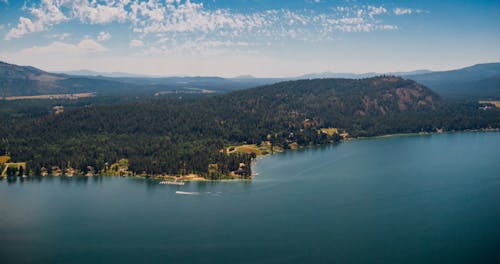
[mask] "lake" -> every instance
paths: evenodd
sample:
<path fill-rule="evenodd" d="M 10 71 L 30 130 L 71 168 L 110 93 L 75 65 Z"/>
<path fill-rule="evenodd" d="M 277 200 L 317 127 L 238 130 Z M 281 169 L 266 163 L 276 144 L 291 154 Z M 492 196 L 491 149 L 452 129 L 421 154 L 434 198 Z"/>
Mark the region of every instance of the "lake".
<path fill-rule="evenodd" d="M 117 177 L 39 177 L 13 181 L 0 180 L 0 263 L 7 263 L 255 263 L 500 263 L 500 132 L 393 137 L 350 141 L 336 145 L 282 153 L 259 159 L 253 170 L 259 174 L 253 181 L 223 182 L 192 182 L 182 186 L 159 185 L 157 181 Z M 198 193 L 198 195 L 177 194 L 177 191 Z"/>

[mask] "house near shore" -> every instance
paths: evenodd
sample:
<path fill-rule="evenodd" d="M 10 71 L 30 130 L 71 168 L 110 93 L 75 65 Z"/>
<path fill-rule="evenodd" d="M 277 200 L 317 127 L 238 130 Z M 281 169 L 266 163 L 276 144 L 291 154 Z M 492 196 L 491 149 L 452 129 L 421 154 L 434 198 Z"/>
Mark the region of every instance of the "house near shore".
<path fill-rule="evenodd" d="M 54 176 L 60 176 L 64 173 L 63 172 L 60 168 L 59 166 L 52 166 L 51 169 L 51 175 Z"/>
<path fill-rule="evenodd" d="M 64 112 L 64 106 L 54 106 L 52 109 L 53 113 L 56 115 L 60 114 Z"/>
<path fill-rule="evenodd" d="M 312 119 L 307 118 L 307 120 L 306 118 L 303 122 L 303 125 L 305 128 L 312 127 L 317 125 L 317 122 Z"/>
<path fill-rule="evenodd" d="M 7 176 L 12 175 L 12 173 L 17 176 L 23 176 L 26 174 L 27 170 L 26 163 L 24 162 L 11 162 L 11 158 L 7 155 L 2 155 L 4 156 L 0 156 L 0 176 L 3 177 Z"/>

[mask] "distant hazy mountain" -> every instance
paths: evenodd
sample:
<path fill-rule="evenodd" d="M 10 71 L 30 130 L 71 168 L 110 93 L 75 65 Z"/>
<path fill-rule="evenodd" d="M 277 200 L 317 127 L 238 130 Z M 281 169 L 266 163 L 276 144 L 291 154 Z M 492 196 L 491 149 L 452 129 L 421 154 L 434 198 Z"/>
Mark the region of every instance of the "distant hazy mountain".
<path fill-rule="evenodd" d="M 481 99 L 500 99 L 500 63 L 480 64 L 456 70 L 436 72 L 425 70 L 406 72 L 378 73 L 365 73 L 361 74 L 349 73 L 337 73 L 329 72 L 308 74 L 297 77 L 285 78 L 258 78 L 248 75 L 239 76 L 234 78 L 228 78 L 205 76 L 183 77 L 155 77 L 116 72 L 112 73 L 103 73 L 86 70 L 58 73 L 51 73 L 29 66 L 21 66 L 0 62 L 0 96 L 55 94 L 62 93 L 93 92 L 100 94 L 127 94 L 134 93 L 152 94 L 178 93 L 225 92 L 271 84 L 287 80 L 339 78 L 352 79 L 360 79 L 383 75 L 398 76 L 414 80 L 428 87 L 446 97 Z"/>
<path fill-rule="evenodd" d="M 369 78 L 377 76 L 385 75 L 398 76 L 403 77 L 409 75 L 415 75 L 428 73 L 433 72 L 428 70 L 415 70 L 417 71 L 403 72 L 397 72 L 379 73 L 373 72 L 357 74 L 358 73 L 337 73 L 331 72 L 315 73 L 307 74 L 297 77 L 297 79 L 307 79 L 328 78 L 341 78 L 354 79 Z"/>
<path fill-rule="evenodd" d="M 122 72 L 98 72 L 90 70 L 77 70 L 75 71 L 62 71 L 58 73 L 60 73 L 68 75 L 79 76 L 94 76 L 113 77 L 152 77 L 152 76 L 137 74 L 128 73 Z"/>
<path fill-rule="evenodd" d="M 229 79 L 218 77 L 147 77 L 125 73 L 111 73 L 107 74 L 85 70 L 73 72 L 59 73 L 51 73 L 29 66 L 21 66 L 0 62 L 0 97 L 31 95 L 42 95 L 68 93 L 74 93 L 91 92 L 99 94 L 118 94 L 122 95 L 131 94 L 146 94 L 191 93 L 224 92 L 241 89 L 249 88 L 276 82 L 279 79 L 253 78 Z"/>
<path fill-rule="evenodd" d="M 238 76 L 231 79 L 254 79 L 257 77 L 250 75 L 242 75 Z"/>
<path fill-rule="evenodd" d="M 19 95 L 32 95 L 37 94 L 50 93 L 54 90 L 60 90 L 63 92 L 57 84 L 57 81 L 64 79 L 65 77 L 61 75 L 49 73 L 30 66 L 21 66 L 9 64 L 0 61 L 0 96 Z"/>
<path fill-rule="evenodd" d="M 460 97 L 469 98 L 473 97 L 482 98 L 500 98 L 500 63 L 487 63 L 485 64 L 479 64 L 455 70 L 435 72 L 415 75 L 409 75 L 405 77 L 416 81 L 423 84 L 444 96 L 451 97 Z"/>

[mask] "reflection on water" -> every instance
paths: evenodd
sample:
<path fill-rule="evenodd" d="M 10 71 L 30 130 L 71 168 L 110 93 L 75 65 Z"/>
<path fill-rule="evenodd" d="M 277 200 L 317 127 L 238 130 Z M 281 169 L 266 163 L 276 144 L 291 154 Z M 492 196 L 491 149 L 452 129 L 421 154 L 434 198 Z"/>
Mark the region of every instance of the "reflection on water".
<path fill-rule="evenodd" d="M 31 176 L 19 177 L 7 177 L 2 180 L 10 184 L 36 183 L 49 182 L 56 182 L 62 184 L 70 184 L 85 185 L 89 183 L 102 183 L 104 176 L 95 176 L 91 177 L 81 176 L 74 176 L 70 177 L 64 176 Z M 0 182 L 2 179 L 0 177 Z"/>
<path fill-rule="evenodd" d="M 41 176 L 17 177 L 0 178 L 0 183 L 6 181 L 7 185 L 44 184 L 58 184 L 62 186 L 96 186 L 106 184 L 114 184 L 118 181 L 122 181 L 128 184 L 139 185 L 143 185 L 147 191 L 164 190 L 171 192 L 175 192 L 177 191 L 198 193 L 202 195 L 218 195 L 222 194 L 222 189 L 237 185 L 239 190 L 244 192 L 250 189 L 252 185 L 252 180 L 238 180 L 216 181 L 198 181 L 186 182 L 186 184 L 182 186 L 172 185 L 163 185 L 159 184 L 161 180 L 155 179 L 150 179 L 139 177 L 102 176 L 74 176 L 70 177 L 66 176 Z"/>

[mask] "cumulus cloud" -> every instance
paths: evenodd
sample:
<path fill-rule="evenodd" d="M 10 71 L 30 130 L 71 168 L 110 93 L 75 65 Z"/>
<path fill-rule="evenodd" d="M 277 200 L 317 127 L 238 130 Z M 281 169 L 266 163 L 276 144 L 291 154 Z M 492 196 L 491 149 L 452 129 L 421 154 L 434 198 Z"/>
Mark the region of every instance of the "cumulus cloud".
<path fill-rule="evenodd" d="M 129 23 L 136 34 L 185 34 L 189 33 L 210 34 L 215 33 L 226 36 L 236 36 L 251 33 L 266 36 L 270 35 L 279 36 L 295 36 L 301 32 L 316 30 L 320 30 L 324 32 L 339 31 L 354 32 L 385 29 L 375 17 L 388 13 L 384 6 L 356 6 L 336 8 L 336 12 L 315 12 L 308 10 L 293 11 L 285 9 L 239 13 L 229 9 L 207 9 L 202 2 L 195 3 L 188 0 L 150 0 L 146 1 L 130 0 L 117 1 L 107 0 L 43 0 L 40 4 L 31 6 L 28 9 L 32 17 L 19 17 L 19 23 L 6 34 L 5 39 L 18 38 L 30 33 L 48 30 L 53 26 L 66 21 L 75 20 L 90 24 L 106 24 L 114 22 Z M 413 10 L 397 8 L 393 12 L 399 14 L 409 14 Z M 357 21 L 355 25 L 352 21 Z"/>
<path fill-rule="evenodd" d="M 143 47 L 144 45 L 143 41 L 135 39 L 133 40 L 131 40 L 129 44 L 130 47 L 135 48 L 139 47 Z"/>
<path fill-rule="evenodd" d="M 129 4 L 129 0 L 119 1 L 106 1 L 84 0 L 42 0 L 39 5 L 34 5 L 28 8 L 29 12 L 33 18 L 20 17 L 17 26 L 13 28 L 6 34 L 5 39 L 8 40 L 22 37 L 27 34 L 37 32 L 49 30 L 53 26 L 69 20 L 78 20 L 84 23 L 95 24 L 104 24 L 114 22 L 125 22 L 128 16 L 128 12 L 124 8 Z"/>
<path fill-rule="evenodd" d="M 395 15 L 408 15 L 413 13 L 414 11 L 412 9 L 406 8 L 394 8 L 394 10 L 393 11 Z"/>
<path fill-rule="evenodd" d="M 148 52 L 164 52 L 176 51 L 202 53 L 208 53 L 231 48 L 250 51 L 253 47 L 281 40 L 292 39 L 309 42 L 321 41 L 335 38 L 337 34 L 391 30 L 397 30 L 398 26 L 394 24 L 384 23 L 383 18 L 390 13 L 384 6 L 364 5 L 355 4 L 322 10 L 303 9 L 299 10 L 283 9 L 274 9 L 242 12 L 231 9 L 220 9 L 206 8 L 201 1 L 177 0 L 42 0 L 41 2 L 27 7 L 29 14 L 19 18 L 19 22 L 6 33 L 5 40 L 20 38 L 31 33 L 49 30 L 58 24 L 72 21 L 92 25 L 103 25 L 111 23 L 124 23 L 128 25 L 132 35 L 129 47 Z M 112 37 L 109 32 L 101 31 L 95 38 L 95 43 L 107 41 Z M 393 13 L 399 15 L 417 13 L 417 10 L 394 8 Z M 61 36 L 60 41 L 66 38 Z"/>
<path fill-rule="evenodd" d="M 6 34 L 5 39 L 8 40 L 15 38 L 19 38 L 29 33 L 42 31 L 46 30 L 53 25 L 58 24 L 64 21 L 68 20 L 68 18 L 61 10 L 59 5 L 55 1 L 49 0 L 43 0 L 39 6 L 29 8 L 29 11 L 33 17 L 33 19 L 22 17 L 19 18 L 19 23 Z"/>
<path fill-rule="evenodd" d="M 368 15 L 372 18 L 377 15 L 379 15 L 387 13 L 387 9 L 383 7 L 368 6 L 367 8 L 368 12 Z"/>
<path fill-rule="evenodd" d="M 108 32 L 100 32 L 98 36 L 97 37 L 97 41 L 100 42 L 106 41 L 110 39 L 111 39 L 111 34 Z"/>
<path fill-rule="evenodd" d="M 74 69 L 103 67 L 105 58 L 109 55 L 108 49 L 92 39 L 87 38 L 76 42 L 63 41 L 57 40 L 49 44 L 45 45 L 34 46 L 16 51 L 0 51 L 0 57 L 4 60 L 23 65 L 30 65 L 51 71 L 58 71 L 64 69 Z M 112 66 L 112 64 L 106 64 L 106 68 Z"/>
<path fill-rule="evenodd" d="M 123 1 L 106 1 L 100 4 L 98 1 L 76 0 L 70 2 L 69 6 L 71 10 L 71 17 L 79 19 L 82 22 L 87 22 L 91 24 L 105 24 L 117 21 L 119 22 L 123 22 L 128 18 L 128 13 L 125 9 L 125 5 L 126 7 L 130 1 L 125 0 Z"/>
<path fill-rule="evenodd" d="M 75 44 L 68 43 L 57 41 L 45 46 L 36 46 L 24 49 L 19 51 L 14 54 L 14 56 L 21 57 L 34 57 L 42 55 L 44 56 L 53 55 L 84 55 L 106 51 L 107 49 L 101 45 L 97 42 L 91 39 L 84 39 L 79 42 Z"/>

